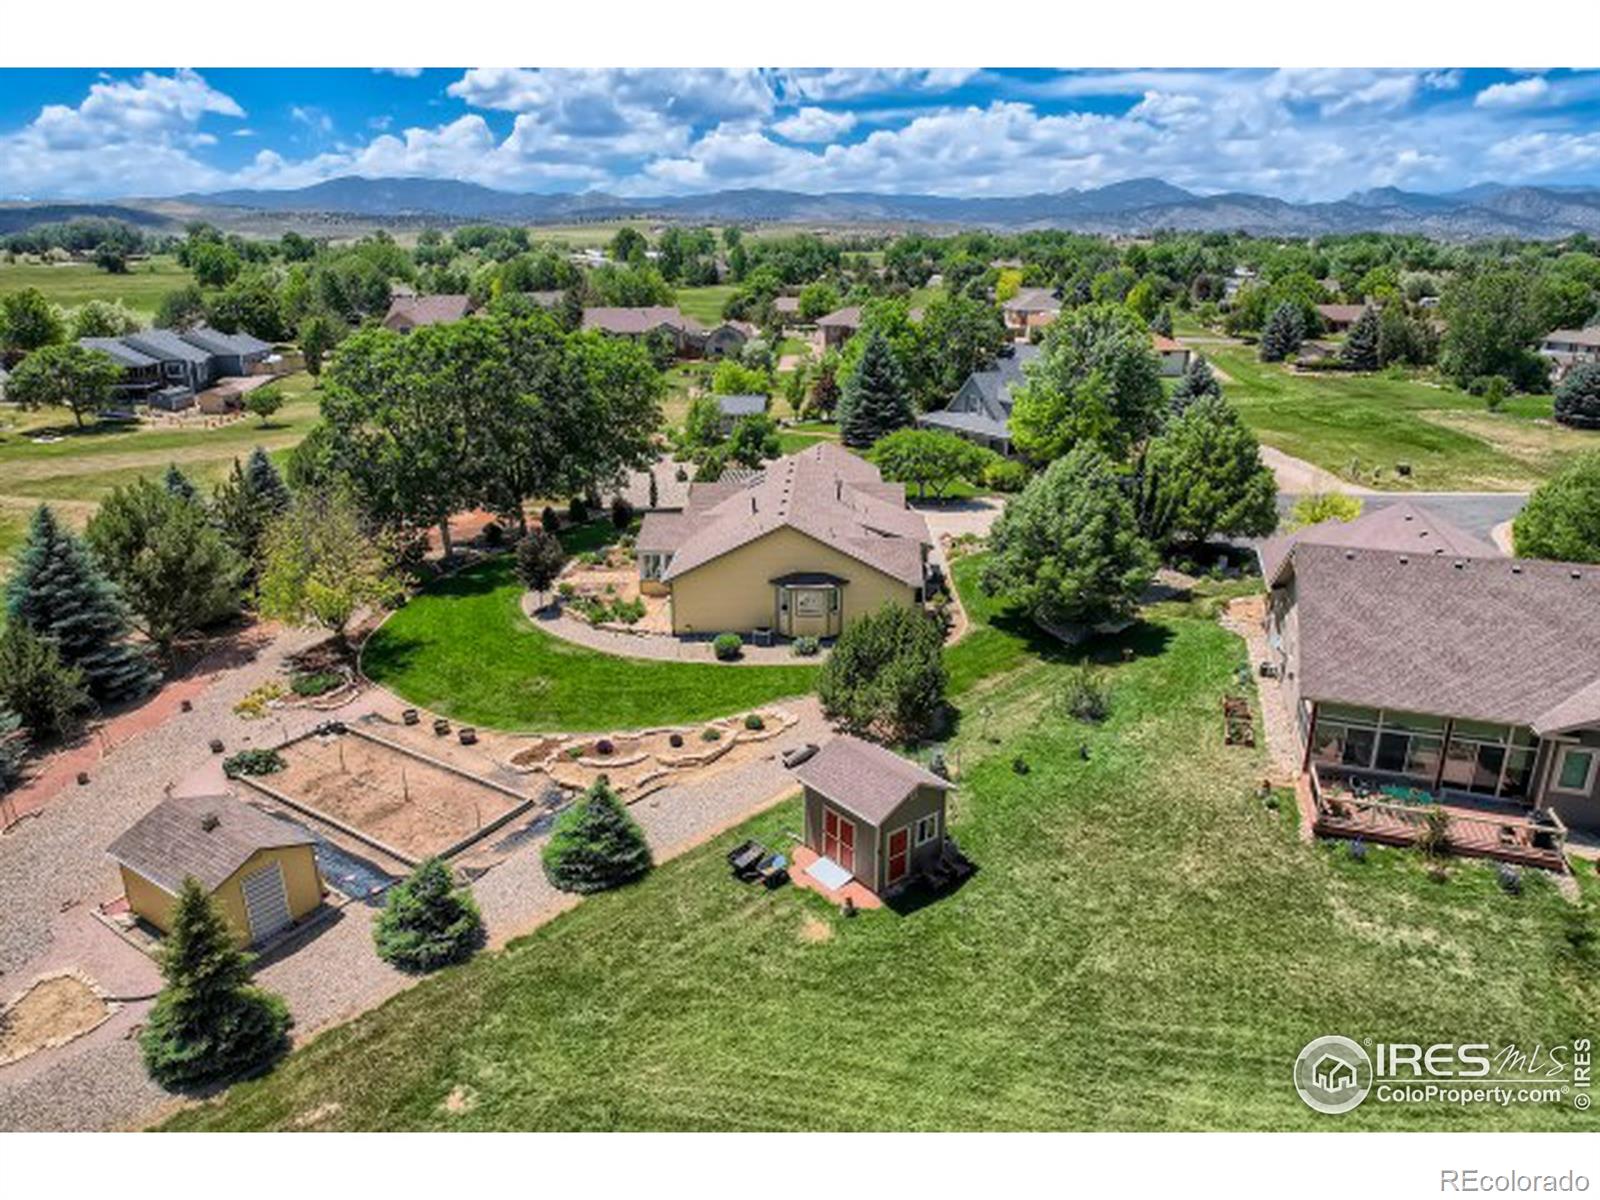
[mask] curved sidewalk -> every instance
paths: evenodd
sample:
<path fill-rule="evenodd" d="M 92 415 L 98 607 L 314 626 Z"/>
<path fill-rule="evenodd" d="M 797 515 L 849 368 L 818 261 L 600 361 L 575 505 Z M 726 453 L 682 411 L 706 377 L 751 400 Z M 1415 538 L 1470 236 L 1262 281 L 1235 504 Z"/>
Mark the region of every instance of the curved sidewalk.
<path fill-rule="evenodd" d="M 562 640 L 607 654 L 648 660 L 697 662 L 729 667 L 814 664 L 826 657 L 826 649 L 814 656 L 797 656 L 788 643 L 766 647 L 745 643 L 740 659 L 728 662 L 716 658 L 711 641 L 681 639 L 663 634 L 635 634 L 595 627 L 560 610 L 535 609 L 532 593 L 523 593 L 521 608 L 537 628 Z"/>

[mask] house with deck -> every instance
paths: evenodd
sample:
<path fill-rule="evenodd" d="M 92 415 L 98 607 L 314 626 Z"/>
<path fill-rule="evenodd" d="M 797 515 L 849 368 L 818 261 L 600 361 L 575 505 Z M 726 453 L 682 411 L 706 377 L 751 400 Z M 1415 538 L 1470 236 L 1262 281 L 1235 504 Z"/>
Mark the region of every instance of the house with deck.
<path fill-rule="evenodd" d="M 636 542 L 641 591 L 671 596 L 671 631 L 680 636 L 773 632 L 782 637 L 834 637 L 852 620 L 889 602 L 913 605 L 923 603 L 931 538 L 922 515 L 907 506 L 904 485 L 884 482 L 875 467 L 833 443 L 824 442 L 770 462 L 754 475 L 691 485 L 685 507 L 679 512 L 651 512 L 644 517 Z"/>
<path fill-rule="evenodd" d="M 816 336 L 819 349 L 823 351 L 840 348 L 860 329 L 862 317 L 861 306 L 844 306 L 819 318 L 816 323 Z"/>
<path fill-rule="evenodd" d="M 78 345 L 84 349 L 98 352 L 110 358 L 122 371 L 111 391 L 112 400 L 122 403 L 145 403 L 163 388 L 162 366 L 158 359 L 137 349 L 118 338 L 106 337 L 87 337 L 78 339 Z"/>
<path fill-rule="evenodd" d="M 159 361 L 166 387 L 177 389 L 187 397 L 174 407 L 188 407 L 194 395 L 207 387 L 221 375 L 220 365 L 209 352 L 189 342 L 172 330 L 153 328 L 126 335 L 120 340 L 125 344 Z"/>
<path fill-rule="evenodd" d="M 679 357 L 698 357 L 705 352 L 707 330 L 701 324 L 675 307 L 663 306 L 643 306 L 639 307 L 590 307 L 583 310 L 582 328 L 632 340 L 642 340 L 656 335 L 670 342 Z"/>
<path fill-rule="evenodd" d="M 1012 409 L 1012 390 L 1024 380 L 1024 367 L 1039 356 L 1039 346 L 1030 344 L 1020 344 L 1007 348 L 990 369 L 971 373 L 946 408 L 919 414 L 917 424 L 924 428 L 951 433 L 1003 454 L 1012 454 L 1012 446 L 1009 422 Z"/>
<path fill-rule="evenodd" d="M 1269 593 L 1265 622 L 1271 657 L 1265 668 L 1277 674 L 1299 738 L 1301 765 L 1314 801 L 1318 833 L 1406 844 L 1414 843 L 1433 805 L 1442 805 L 1449 816 L 1448 844 L 1454 851 L 1561 870 L 1567 829 L 1600 830 L 1600 567 L 1513 558 L 1416 506 L 1402 501 L 1346 524 L 1327 523 L 1269 540 L 1258 550 Z"/>
<path fill-rule="evenodd" d="M 1594 325 L 1579 329 L 1561 329 L 1553 330 L 1543 338 L 1537 352 L 1551 362 L 1555 378 L 1558 382 L 1573 368 L 1581 364 L 1600 364 L 1600 325 Z"/>
<path fill-rule="evenodd" d="M 182 340 L 211 356 L 215 376 L 246 376 L 256 374 L 268 368 L 273 349 L 271 344 L 244 332 L 227 333 L 205 326 L 199 326 L 179 333 Z"/>

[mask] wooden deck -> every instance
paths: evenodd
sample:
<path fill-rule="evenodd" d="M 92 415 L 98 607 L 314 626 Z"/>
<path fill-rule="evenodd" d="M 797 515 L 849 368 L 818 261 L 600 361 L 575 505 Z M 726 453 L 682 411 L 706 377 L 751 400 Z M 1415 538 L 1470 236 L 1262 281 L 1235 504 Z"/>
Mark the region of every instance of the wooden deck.
<path fill-rule="evenodd" d="M 1437 797 L 1434 804 L 1403 804 L 1373 795 L 1358 795 L 1359 781 L 1339 771 L 1325 771 L 1314 764 L 1309 776 L 1315 808 L 1314 832 L 1319 836 L 1340 837 L 1398 846 L 1415 846 L 1432 807 L 1441 808 L 1449 817 L 1443 849 L 1455 855 L 1490 858 L 1526 867 L 1564 873 L 1569 870 L 1565 852 L 1567 830 L 1555 813 L 1546 811 L 1535 817 L 1530 810 L 1491 799 L 1479 802 L 1453 794 Z"/>

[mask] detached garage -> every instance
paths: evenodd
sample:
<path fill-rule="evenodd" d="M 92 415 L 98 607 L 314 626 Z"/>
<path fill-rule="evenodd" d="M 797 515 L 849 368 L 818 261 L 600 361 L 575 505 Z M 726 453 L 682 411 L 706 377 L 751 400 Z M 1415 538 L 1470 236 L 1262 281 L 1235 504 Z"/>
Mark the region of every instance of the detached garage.
<path fill-rule="evenodd" d="M 163 932 L 169 931 L 174 903 L 185 879 L 193 876 L 215 900 L 236 931 L 239 945 L 259 943 L 311 914 L 321 905 L 323 888 L 310 834 L 228 795 L 168 798 L 123 834 L 107 849 L 108 856 L 118 864 L 129 906 L 136 915 Z"/>

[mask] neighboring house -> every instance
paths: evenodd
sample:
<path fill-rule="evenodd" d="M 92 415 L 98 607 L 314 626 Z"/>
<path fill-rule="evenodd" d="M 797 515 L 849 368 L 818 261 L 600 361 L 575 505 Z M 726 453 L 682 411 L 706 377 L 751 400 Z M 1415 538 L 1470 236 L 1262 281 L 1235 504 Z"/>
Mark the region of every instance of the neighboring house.
<path fill-rule="evenodd" d="M 920 426 L 952 433 L 1008 456 L 1012 451 L 1009 421 L 1012 408 L 1012 389 L 1023 380 L 1023 367 L 1039 355 L 1039 346 L 1021 344 L 1006 348 L 992 369 L 971 373 L 946 409 L 923 413 L 916 418 Z"/>
<path fill-rule="evenodd" d="M 464 319 L 471 311 L 471 300 L 467 295 L 445 294 L 422 296 L 395 294 L 381 325 L 395 332 L 408 333 L 419 327 L 451 323 Z"/>
<path fill-rule="evenodd" d="M 741 321 L 725 321 L 705 331 L 702 352 L 706 358 L 739 357 L 748 342 L 759 336 L 759 330 L 752 324 Z"/>
<path fill-rule="evenodd" d="M 163 932 L 170 931 L 175 900 L 186 878 L 195 878 L 221 908 L 241 945 L 261 942 L 314 912 L 322 902 L 323 885 L 314 854 L 315 838 L 297 826 L 271 816 L 229 795 L 166 798 L 113 842 L 106 852 L 119 868 L 131 912 Z"/>
<path fill-rule="evenodd" d="M 687 505 L 692 476 L 696 468 L 694 463 L 663 457 L 647 468 L 628 471 L 614 489 L 611 498 L 620 497 L 636 512 L 679 512 Z M 652 503 L 652 476 L 654 480 L 654 502 Z"/>
<path fill-rule="evenodd" d="M 686 636 L 773 629 L 781 636 L 835 637 L 850 621 L 889 602 L 913 605 L 923 602 L 930 537 L 924 517 L 906 505 L 903 485 L 884 482 L 875 467 L 835 444 L 823 442 L 772 462 L 750 476 L 693 484 L 683 512 L 646 514 L 636 542 L 642 591 L 670 595 L 673 633 Z"/>
<path fill-rule="evenodd" d="M 1360 318 L 1366 309 L 1366 305 L 1350 304 L 1320 304 L 1315 306 L 1326 331 L 1332 333 L 1346 333 Z"/>
<path fill-rule="evenodd" d="M 112 387 L 112 399 L 123 402 L 144 402 L 161 390 L 164 385 L 160 360 L 128 345 L 116 338 L 100 337 L 78 339 L 78 345 L 85 349 L 97 351 L 110 357 L 122 370 L 121 379 Z"/>
<path fill-rule="evenodd" d="M 267 365 L 273 349 L 271 344 L 245 333 L 226 333 L 203 325 L 178 334 L 182 340 L 209 354 L 213 361 L 213 377 L 254 375 L 258 369 Z"/>
<path fill-rule="evenodd" d="M 1059 317 L 1062 305 L 1061 300 L 1053 289 L 1039 287 L 1022 288 L 1001 305 L 1005 326 L 1017 336 L 1024 339 L 1032 329 L 1042 327 L 1049 324 Z"/>
<path fill-rule="evenodd" d="M 150 329 L 127 335 L 120 339 L 126 345 L 159 361 L 167 388 L 184 390 L 191 396 L 209 386 L 220 373 L 217 362 L 209 352 L 185 340 L 176 332 L 166 329 Z"/>
<path fill-rule="evenodd" d="M 742 418 L 766 414 L 768 403 L 768 397 L 760 394 L 744 394 L 742 395 L 719 395 L 715 397 L 719 407 L 721 427 L 726 434 Z"/>
<path fill-rule="evenodd" d="M 612 336 L 640 340 L 658 332 L 671 341 L 678 356 L 698 356 L 705 351 L 706 330 L 697 321 L 681 313 L 676 307 L 647 306 L 643 307 L 593 307 L 584 309 L 582 323 L 583 330 L 597 330 Z"/>
<path fill-rule="evenodd" d="M 842 347 L 861 327 L 862 311 L 860 306 L 846 306 L 830 312 L 817 320 L 816 325 L 819 348 L 824 351 Z"/>
<path fill-rule="evenodd" d="M 1553 362 L 1555 376 L 1558 382 L 1575 366 L 1585 363 L 1600 363 L 1600 324 L 1580 329 L 1557 329 L 1545 336 L 1537 352 Z"/>
<path fill-rule="evenodd" d="M 1492 546 L 1404 502 L 1346 524 L 1328 523 L 1267 541 L 1258 550 L 1269 593 L 1265 630 L 1301 742 L 1303 768 L 1367 781 L 1370 786 L 1402 787 L 1505 814 L 1553 810 L 1570 826 L 1600 830 L 1600 567 L 1500 557 Z M 1514 828 L 1502 829 L 1514 846 Z"/>
<path fill-rule="evenodd" d="M 1164 377 L 1178 377 L 1183 375 L 1189 367 L 1192 351 L 1178 341 L 1160 334 L 1152 333 L 1152 346 L 1160 361 L 1160 375 Z"/>
<path fill-rule="evenodd" d="M 773 299 L 773 308 L 782 324 L 785 328 L 799 324 L 800 302 L 798 296 L 778 296 Z"/>
<path fill-rule="evenodd" d="M 838 736 L 792 770 L 804 789 L 804 845 L 879 895 L 891 894 L 937 866 L 944 852 L 947 798 L 953 784 L 891 751 L 850 736 Z"/>

